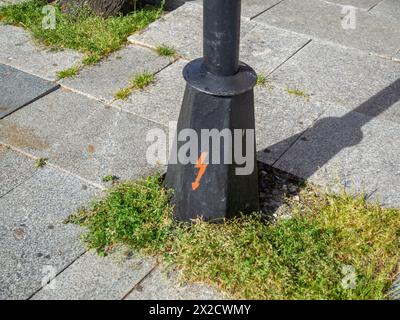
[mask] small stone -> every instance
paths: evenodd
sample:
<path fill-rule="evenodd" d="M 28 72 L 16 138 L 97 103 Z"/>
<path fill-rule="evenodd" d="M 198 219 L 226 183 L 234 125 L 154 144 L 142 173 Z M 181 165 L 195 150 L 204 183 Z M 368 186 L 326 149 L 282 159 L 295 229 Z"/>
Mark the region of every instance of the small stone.
<path fill-rule="evenodd" d="M 22 240 L 25 236 L 25 230 L 22 228 L 16 228 L 14 231 L 14 235 L 17 240 Z"/>
<path fill-rule="evenodd" d="M 293 200 L 297 202 L 300 201 L 300 197 L 297 195 L 293 197 Z"/>

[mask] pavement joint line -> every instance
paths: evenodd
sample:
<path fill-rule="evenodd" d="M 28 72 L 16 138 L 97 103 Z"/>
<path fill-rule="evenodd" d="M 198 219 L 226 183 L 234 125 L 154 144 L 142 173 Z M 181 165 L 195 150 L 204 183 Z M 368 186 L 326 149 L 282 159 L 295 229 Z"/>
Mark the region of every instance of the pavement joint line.
<path fill-rule="evenodd" d="M 51 162 L 51 158 L 50 160 L 46 162 L 46 166 L 49 166 L 55 169 L 74 177 L 88 184 L 97 189 L 100 189 L 100 191 L 104 191 L 108 189 L 107 188 L 97 183 L 82 177 L 57 165 L 52 163 Z M 38 157 L 32 154 L 26 152 L 22 150 L 7 143 L 0 141 L 0 145 L 2 145 L 8 148 L 31 159 L 36 160 L 40 159 L 40 157 Z"/>
<path fill-rule="evenodd" d="M 290 144 L 284 152 L 282 152 L 280 156 L 273 162 L 271 166 L 275 168 L 276 165 L 281 158 L 298 142 L 309 130 L 325 113 L 327 111 L 324 109 L 312 122 L 307 128 L 303 130 L 299 136 Z"/>
<path fill-rule="evenodd" d="M 68 264 L 61 270 L 55 275 L 54 279 L 51 279 L 51 281 L 55 280 L 58 276 L 66 270 L 79 259 L 85 254 L 87 253 L 87 250 L 84 250 L 84 252 L 80 254 Z M 44 290 L 42 289 L 48 285 L 43 285 L 45 286 L 41 286 L 26 299 L 26 300 L 30 300 L 37 294 L 42 290 Z"/>
<path fill-rule="evenodd" d="M 88 94 L 84 92 L 64 85 L 65 84 L 61 84 L 61 88 L 68 91 L 75 93 L 96 101 L 103 104 L 104 106 L 133 115 L 134 116 L 145 120 L 164 127 L 168 127 L 166 125 L 148 118 L 144 117 L 133 112 L 129 110 L 127 110 L 119 106 L 109 103 L 90 94 Z"/>
<path fill-rule="evenodd" d="M 377 6 L 385 0 L 380 0 L 379 2 L 372 6 L 366 11 L 369 12 L 375 8 Z"/>
<path fill-rule="evenodd" d="M 292 54 L 286 59 L 276 67 L 269 73 L 266 75 L 269 76 L 273 74 L 276 71 L 287 62 L 291 59 L 308 45 L 314 40 L 310 39 L 307 42 L 299 48 Z"/>
<path fill-rule="evenodd" d="M 37 74 L 30 71 L 25 70 L 10 64 L 10 63 L 2 61 L 1 60 L 0 64 L 2 64 L 10 67 L 15 69 L 33 76 L 39 77 L 39 78 L 55 83 L 57 83 L 58 85 L 58 81 L 56 80 L 45 77 L 42 75 Z M 30 40 L 25 41 L 28 42 L 32 40 Z"/>
<path fill-rule="evenodd" d="M 282 0 L 277 3 L 271 6 L 257 14 L 249 18 L 250 22 L 251 21 L 261 15 L 270 10 L 276 6 L 280 5 L 281 3 L 285 1 L 286 0 Z"/>
<path fill-rule="evenodd" d="M 129 290 L 128 291 L 121 299 L 122 300 L 126 300 L 127 297 L 137 288 L 151 275 L 160 264 L 158 261 L 157 261 L 155 265 L 141 278 L 143 279 L 141 279 Z"/>
<path fill-rule="evenodd" d="M 150 49 L 154 51 L 156 51 L 157 47 L 154 46 L 134 39 L 133 40 L 129 40 L 129 43 L 133 44 L 133 45 L 145 48 Z M 176 56 L 175 60 L 171 63 L 173 63 L 180 59 L 189 61 L 190 63 L 191 59 L 186 57 L 185 57 L 178 54 L 174 55 Z M 133 33 L 132 35 L 134 35 Z"/>
<path fill-rule="evenodd" d="M 280 31 L 292 33 L 292 34 L 308 38 L 312 40 L 315 40 L 321 43 L 321 44 L 325 44 L 334 47 L 340 48 L 346 50 L 351 50 L 361 54 L 373 56 L 383 59 L 387 60 L 391 60 L 392 57 L 387 55 L 382 55 L 378 53 L 374 52 L 366 51 L 358 48 L 345 45 L 322 38 L 306 33 L 302 33 L 288 29 L 283 28 L 268 24 L 268 23 L 256 21 L 252 21 L 258 24 L 260 24 L 272 29 L 275 29 Z"/>
<path fill-rule="evenodd" d="M 28 177 L 23 181 L 22 181 L 3 194 L 0 195 L 0 199 L 11 193 L 13 191 L 22 185 L 29 181 L 35 176 L 37 175 L 37 172 L 32 173 L 29 177 Z"/>

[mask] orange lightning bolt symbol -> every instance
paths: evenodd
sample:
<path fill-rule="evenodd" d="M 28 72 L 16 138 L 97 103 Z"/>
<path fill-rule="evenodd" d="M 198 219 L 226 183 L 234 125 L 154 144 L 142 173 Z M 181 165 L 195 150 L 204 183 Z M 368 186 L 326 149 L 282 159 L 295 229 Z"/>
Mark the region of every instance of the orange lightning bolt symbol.
<path fill-rule="evenodd" d="M 192 183 L 192 189 L 193 191 L 197 189 L 200 185 L 200 181 L 205 172 L 207 168 L 208 164 L 204 164 L 205 161 L 208 154 L 207 152 L 203 152 L 198 160 L 197 165 L 196 163 L 196 168 L 199 168 L 199 171 L 197 176 L 195 182 Z"/>

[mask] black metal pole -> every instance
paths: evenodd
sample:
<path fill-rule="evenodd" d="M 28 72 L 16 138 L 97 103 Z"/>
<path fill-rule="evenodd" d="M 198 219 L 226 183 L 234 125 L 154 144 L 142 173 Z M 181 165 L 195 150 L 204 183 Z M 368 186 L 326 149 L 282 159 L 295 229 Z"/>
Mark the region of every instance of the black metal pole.
<path fill-rule="evenodd" d="M 211 72 L 218 75 L 227 76 L 233 75 L 238 72 L 239 64 L 240 25 L 241 5 L 241 0 L 204 0 L 203 4 L 204 8 L 203 22 L 204 34 L 204 40 L 203 44 L 204 50 L 204 63 L 207 69 Z"/>
<path fill-rule="evenodd" d="M 256 161 L 255 139 L 254 100 L 253 90 L 257 77 L 253 69 L 239 60 L 241 0 L 204 0 L 204 57 L 191 62 L 184 68 L 183 75 L 187 83 L 186 89 L 178 122 L 176 144 L 171 152 L 171 158 L 166 176 L 165 185 L 174 190 L 175 219 L 183 221 L 189 221 L 198 217 L 211 221 L 218 221 L 235 216 L 241 213 L 249 213 L 259 209 L 258 189 L 258 175 Z M 180 149 L 188 143 L 177 138 L 186 128 L 196 133 L 199 140 L 196 145 L 196 162 L 182 163 L 177 155 Z M 202 136 L 204 130 L 213 130 L 219 132 L 231 132 L 232 144 L 225 144 L 225 137 L 218 141 Z M 240 146 L 241 153 L 245 152 L 252 170 L 244 174 L 238 174 L 238 170 L 243 166 L 235 157 Z M 203 142 L 208 142 L 209 149 L 203 150 Z M 217 158 L 223 161 L 213 161 Z M 227 161 L 230 157 L 233 161 Z M 234 134 L 239 131 L 239 135 Z"/>

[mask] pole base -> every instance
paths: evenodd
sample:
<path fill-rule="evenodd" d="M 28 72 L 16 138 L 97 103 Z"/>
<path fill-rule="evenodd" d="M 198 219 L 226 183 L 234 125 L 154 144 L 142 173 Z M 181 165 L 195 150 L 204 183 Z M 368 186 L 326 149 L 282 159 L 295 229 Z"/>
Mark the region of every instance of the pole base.
<path fill-rule="evenodd" d="M 198 138 L 194 145 L 195 153 L 199 158 L 187 164 L 180 163 L 179 158 L 177 163 L 170 160 L 164 186 L 174 190 L 173 202 L 175 206 L 174 215 L 178 221 L 189 221 L 200 217 L 207 221 L 220 222 L 227 218 L 231 218 L 242 213 L 250 213 L 259 210 L 258 177 L 254 131 L 255 127 L 254 110 L 254 96 L 253 87 L 248 87 L 248 83 L 253 80 L 248 80 L 244 82 L 248 88 L 244 90 L 237 85 L 239 94 L 229 95 L 214 95 L 194 87 L 188 82 L 185 92 L 183 103 L 178 122 L 177 131 L 178 136 L 185 129 L 190 129 L 195 132 Z M 215 139 L 201 136 L 203 131 L 212 129 L 216 132 L 231 132 L 232 144 L 226 142 L 222 134 Z M 180 153 L 182 148 L 188 145 L 188 140 L 181 141 L 175 137 L 178 141 L 172 151 L 172 156 Z M 238 163 L 235 155 L 237 146 L 241 147 L 241 155 L 246 158 L 246 163 Z M 247 172 L 238 174 L 237 168 L 247 167 Z M 208 151 L 202 148 L 203 142 L 208 142 L 209 146 Z M 208 155 L 208 165 L 203 156 L 206 151 Z M 190 79 L 199 79 L 197 75 L 191 75 Z M 244 74 L 236 78 L 243 80 Z M 219 86 L 218 91 L 224 90 Z M 218 164 L 214 163 L 219 158 Z M 251 79 L 255 75 L 251 74 Z"/>

